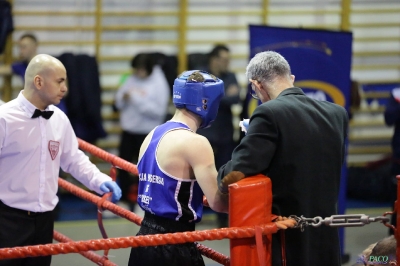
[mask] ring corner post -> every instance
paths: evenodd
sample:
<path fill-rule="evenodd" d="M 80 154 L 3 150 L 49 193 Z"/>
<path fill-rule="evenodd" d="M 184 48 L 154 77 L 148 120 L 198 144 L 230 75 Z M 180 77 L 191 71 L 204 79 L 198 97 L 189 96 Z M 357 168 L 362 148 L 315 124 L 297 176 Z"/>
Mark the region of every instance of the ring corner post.
<path fill-rule="evenodd" d="M 262 225 L 271 222 L 272 196 L 272 184 L 270 179 L 263 175 L 257 175 L 252 177 L 248 177 L 239 181 L 229 186 L 229 219 L 230 227 L 237 227 Z M 265 261 L 267 266 L 271 266 L 271 252 L 272 234 L 262 236 L 263 254 L 258 254 L 256 246 L 256 237 L 235 239 L 230 239 L 230 266 L 250 266 L 261 265 L 261 261 Z"/>

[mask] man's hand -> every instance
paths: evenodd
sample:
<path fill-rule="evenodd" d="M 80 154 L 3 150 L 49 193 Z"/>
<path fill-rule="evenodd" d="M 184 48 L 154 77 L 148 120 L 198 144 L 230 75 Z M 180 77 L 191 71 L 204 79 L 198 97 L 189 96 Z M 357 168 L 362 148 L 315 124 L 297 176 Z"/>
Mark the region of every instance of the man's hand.
<path fill-rule="evenodd" d="M 112 192 L 112 202 L 116 202 L 121 198 L 122 194 L 120 187 L 113 181 L 105 181 L 107 182 L 103 182 L 100 187 L 100 190 L 106 193 L 111 192 Z"/>
<path fill-rule="evenodd" d="M 220 193 L 227 194 L 228 192 L 228 186 L 233 183 L 237 182 L 244 178 L 245 178 L 245 176 L 242 172 L 238 171 L 232 171 L 224 177 L 218 185 Z"/>

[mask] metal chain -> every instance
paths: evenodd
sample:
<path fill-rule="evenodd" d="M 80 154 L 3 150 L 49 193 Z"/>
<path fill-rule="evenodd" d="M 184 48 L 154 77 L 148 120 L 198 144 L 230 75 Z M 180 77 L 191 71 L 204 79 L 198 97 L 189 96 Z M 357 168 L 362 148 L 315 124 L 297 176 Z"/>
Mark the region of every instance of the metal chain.
<path fill-rule="evenodd" d="M 299 217 L 295 215 L 290 215 L 289 218 L 296 220 L 297 224 L 294 228 L 300 228 L 302 233 L 307 226 L 318 227 L 323 224 L 327 226 L 334 227 L 356 227 L 363 226 L 372 222 L 383 222 L 385 223 L 390 221 L 389 217 L 384 216 L 370 217 L 364 214 L 346 214 L 344 215 L 333 215 L 329 217 L 323 218 L 319 216 L 312 218 L 307 218 L 303 216 Z"/>

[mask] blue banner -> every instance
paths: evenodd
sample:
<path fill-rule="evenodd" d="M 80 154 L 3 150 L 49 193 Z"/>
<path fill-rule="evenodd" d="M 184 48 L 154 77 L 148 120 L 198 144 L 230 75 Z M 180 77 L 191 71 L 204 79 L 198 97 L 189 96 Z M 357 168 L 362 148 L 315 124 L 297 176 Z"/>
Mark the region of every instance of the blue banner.
<path fill-rule="evenodd" d="M 271 50 L 279 53 L 284 56 L 291 66 L 292 74 L 295 75 L 295 86 L 302 88 L 305 93 L 310 97 L 320 100 L 330 101 L 349 109 L 351 81 L 350 79 L 352 52 L 352 33 L 335 31 L 277 27 L 249 25 L 250 37 L 250 59 L 259 52 Z M 342 175 L 338 207 L 339 214 L 345 213 L 347 173 L 347 167 L 345 164 L 342 170 Z M 249 117 L 258 103 L 250 100 L 247 105 Z M 342 251 L 344 247 L 344 235 L 343 230 L 340 231 Z"/>
<path fill-rule="evenodd" d="M 278 52 L 286 58 L 291 67 L 292 72 L 295 76 L 295 85 L 302 88 L 305 93 L 309 96 L 321 100 L 327 100 L 338 104 L 348 109 L 350 100 L 350 79 L 352 48 L 352 33 L 348 32 L 344 32 L 323 30 L 314 30 L 250 25 L 250 58 L 260 52 L 270 50 Z M 249 105 L 254 107 L 254 103 Z"/>

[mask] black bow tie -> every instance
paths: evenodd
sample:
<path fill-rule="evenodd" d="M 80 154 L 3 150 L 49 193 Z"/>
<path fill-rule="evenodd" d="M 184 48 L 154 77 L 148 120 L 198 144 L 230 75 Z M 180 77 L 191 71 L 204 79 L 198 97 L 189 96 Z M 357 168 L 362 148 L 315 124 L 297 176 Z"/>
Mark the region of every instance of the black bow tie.
<path fill-rule="evenodd" d="M 38 109 L 37 108 L 32 116 L 32 118 L 36 118 L 40 116 L 41 116 L 46 119 L 49 119 L 52 115 L 55 112 L 53 111 L 42 111 Z"/>

